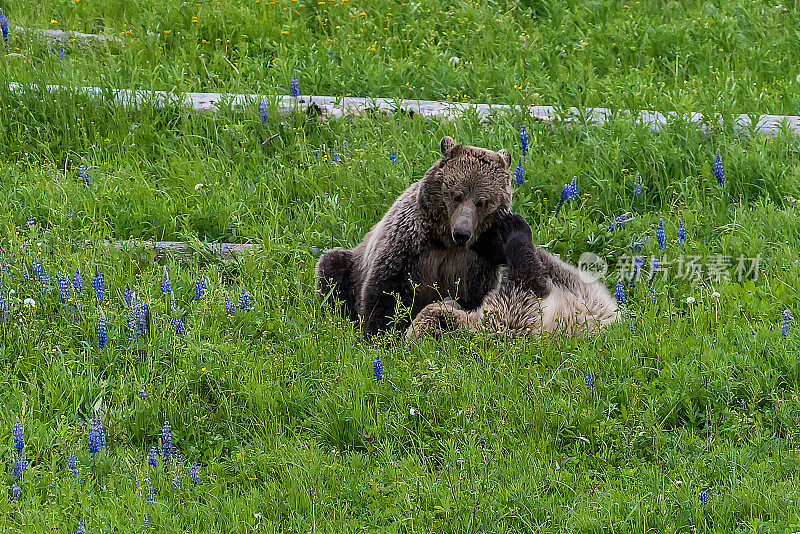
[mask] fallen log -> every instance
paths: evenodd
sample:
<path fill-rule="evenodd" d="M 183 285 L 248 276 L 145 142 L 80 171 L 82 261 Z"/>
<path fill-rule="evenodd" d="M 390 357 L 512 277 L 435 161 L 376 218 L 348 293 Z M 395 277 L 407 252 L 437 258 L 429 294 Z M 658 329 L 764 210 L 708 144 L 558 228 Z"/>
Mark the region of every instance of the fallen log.
<path fill-rule="evenodd" d="M 613 110 L 605 108 L 570 108 L 560 109 L 550 106 L 515 106 L 401 99 L 316 96 L 294 96 L 277 96 L 277 106 L 280 111 L 289 111 L 296 108 L 311 109 L 320 114 L 320 118 L 359 115 L 376 111 L 382 113 L 405 113 L 428 117 L 456 118 L 466 113 L 473 113 L 483 119 L 490 119 L 494 112 L 517 112 L 542 122 L 590 125 L 603 125 L 617 118 L 626 118 L 644 125 L 657 132 L 662 130 L 675 120 L 685 120 L 698 125 L 701 131 L 706 132 L 712 124 L 722 124 L 722 116 L 707 117 L 695 112 L 682 114 L 675 112 Z M 253 104 L 269 97 L 253 94 L 201 93 L 178 93 L 163 91 L 133 90 L 93 87 L 74 87 L 54 85 L 48 85 L 43 88 L 49 92 L 68 91 L 99 97 L 109 95 L 124 106 L 135 107 L 147 104 L 157 107 L 177 105 L 198 111 L 217 111 L 221 109 Z M 785 131 L 800 137 L 800 116 L 740 114 L 734 117 L 733 130 L 747 134 L 752 132 L 773 136 Z M 25 86 L 12 82 L 9 89 L 17 91 L 22 91 Z"/>
<path fill-rule="evenodd" d="M 154 252 L 157 260 L 170 254 L 179 261 L 189 260 L 199 254 L 209 254 L 222 257 L 237 255 L 258 250 L 261 246 L 253 244 L 221 243 L 203 243 L 198 241 L 194 243 L 175 241 L 154 241 L 132 240 L 123 240 L 119 241 L 103 241 L 102 245 L 113 247 L 118 250 L 131 250 L 146 249 Z"/>
<path fill-rule="evenodd" d="M 125 47 L 125 42 L 120 38 L 112 35 L 104 34 L 91 34 L 65 30 L 30 28 L 18 26 L 13 29 L 19 33 L 32 33 L 58 40 L 79 40 L 85 42 L 95 41 L 104 42 L 115 42 Z"/>

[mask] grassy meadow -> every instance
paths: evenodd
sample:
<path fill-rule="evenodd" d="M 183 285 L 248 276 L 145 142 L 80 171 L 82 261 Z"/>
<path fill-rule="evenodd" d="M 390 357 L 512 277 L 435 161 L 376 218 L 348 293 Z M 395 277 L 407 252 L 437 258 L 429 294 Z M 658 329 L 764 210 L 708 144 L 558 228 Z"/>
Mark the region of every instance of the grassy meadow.
<path fill-rule="evenodd" d="M 5 469 L 0 479 L 0 532 L 251 532 L 792 532 L 800 530 L 800 303 L 800 145 L 795 137 L 735 134 L 729 117 L 739 113 L 800 114 L 800 16 L 795 6 L 758 1 L 702 2 L 419 1 L 289 0 L 238 2 L 1 0 L 11 30 L 0 65 L 0 276 L 0 432 Z M 313 291 L 314 249 L 356 245 L 400 193 L 435 161 L 444 134 L 469 145 L 510 149 L 525 178 L 514 186 L 513 208 L 531 223 L 535 241 L 574 263 L 587 251 L 607 262 L 606 287 L 624 291 L 624 319 L 589 340 L 452 335 L 408 343 L 399 331 L 369 340 L 353 325 L 321 308 Z M 678 119 L 660 134 L 620 118 L 596 129 L 543 123 L 509 112 L 483 122 L 469 114 L 455 121 L 372 114 L 323 121 L 275 106 L 295 72 L 302 94 L 407 97 L 460 101 L 720 113 L 724 120 L 704 132 Z M 268 120 L 261 118 L 258 102 L 217 113 L 198 113 L 175 107 L 130 109 L 68 90 L 49 93 L 30 85 L 41 84 L 264 94 Z M 227 260 L 199 253 L 193 261 L 157 260 L 147 249 L 115 251 L 102 242 L 129 239 L 256 243 L 262 249 Z M 15 26 L 100 32 L 121 37 L 126 45 L 68 42 L 64 45 L 15 30 Z M 560 191 L 575 176 L 580 194 L 554 214 Z M 380 354 L 385 381 L 375 381 L 372 364 Z M 525 125 L 531 148 L 523 155 L 518 134 Z M 716 156 L 725 168 L 723 185 L 714 174 Z M 26 85 L 23 92 L 8 90 L 9 81 Z"/>

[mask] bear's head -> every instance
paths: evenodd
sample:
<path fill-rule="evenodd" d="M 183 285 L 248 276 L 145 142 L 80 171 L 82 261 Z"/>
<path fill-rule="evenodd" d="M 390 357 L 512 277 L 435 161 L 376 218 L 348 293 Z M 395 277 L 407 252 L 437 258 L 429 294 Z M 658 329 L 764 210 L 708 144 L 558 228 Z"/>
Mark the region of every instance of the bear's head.
<path fill-rule="evenodd" d="M 419 202 L 426 219 L 436 237 L 449 246 L 470 246 L 494 222 L 496 215 L 509 209 L 512 197 L 510 168 L 510 154 L 508 150 L 493 151 L 482 148 L 457 144 L 451 137 L 447 136 L 441 140 L 441 157 L 426 173 L 421 185 Z"/>

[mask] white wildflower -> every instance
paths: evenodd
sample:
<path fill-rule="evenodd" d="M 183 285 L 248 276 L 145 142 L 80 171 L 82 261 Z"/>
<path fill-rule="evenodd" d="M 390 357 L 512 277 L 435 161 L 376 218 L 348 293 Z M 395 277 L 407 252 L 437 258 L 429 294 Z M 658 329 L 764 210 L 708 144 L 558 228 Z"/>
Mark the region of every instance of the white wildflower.
<path fill-rule="evenodd" d="M 688 304 L 693 304 L 695 302 L 695 298 L 690 296 L 690 297 L 687 298 L 686 301 Z"/>
<path fill-rule="evenodd" d="M 35 300 L 29 297 L 25 299 L 24 298 L 23 304 L 24 306 L 29 307 L 35 307 L 36 305 Z"/>

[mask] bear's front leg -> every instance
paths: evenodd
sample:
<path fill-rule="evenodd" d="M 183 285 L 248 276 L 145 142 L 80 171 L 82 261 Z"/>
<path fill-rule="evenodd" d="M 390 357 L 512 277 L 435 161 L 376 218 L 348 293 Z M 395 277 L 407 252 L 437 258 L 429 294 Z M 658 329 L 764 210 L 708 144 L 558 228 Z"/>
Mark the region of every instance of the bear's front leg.
<path fill-rule="evenodd" d="M 487 262 L 492 266 L 498 266 L 507 262 L 504 246 L 504 237 L 501 230 L 504 214 L 498 216 L 494 223 L 488 229 L 484 231 L 470 248 L 481 258 Z"/>
<path fill-rule="evenodd" d="M 413 298 L 413 289 L 406 270 L 399 269 L 387 272 L 385 271 L 367 281 L 363 289 L 362 298 L 362 326 L 364 333 L 371 336 L 387 330 L 394 319 L 394 315 L 398 302 L 404 306 L 409 306 Z M 399 327 L 404 328 L 408 321 L 399 321 Z"/>
<path fill-rule="evenodd" d="M 505 254 L 507 259 L 508 271 L 507 276 L 509 281 L 528 291 L 532 291 L 537 297 L 544 298 L 550 294 L 550 283 L 551 269 L 549 264 L 543 261 L 543 252 L 537 249 L 533 243 L 531 228 L 521 216 L 508 213 L 502 220 L 500 230 L 503 237 Z"/>
<path fill-rule="evenodd" d="M 453 300 L 444 300 L 446 301 L 432 303 L 425 307 L 414 319 L 411 325 L 406 332 L 406 338 L 411 339 L 423 337 L 426 333 L 437 334 L 459 330 L 469 330 L 469 321 L 468 314 L 462 310 L 460 306 Z"/>

